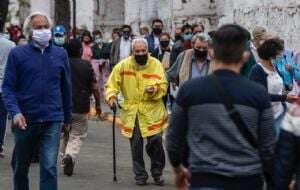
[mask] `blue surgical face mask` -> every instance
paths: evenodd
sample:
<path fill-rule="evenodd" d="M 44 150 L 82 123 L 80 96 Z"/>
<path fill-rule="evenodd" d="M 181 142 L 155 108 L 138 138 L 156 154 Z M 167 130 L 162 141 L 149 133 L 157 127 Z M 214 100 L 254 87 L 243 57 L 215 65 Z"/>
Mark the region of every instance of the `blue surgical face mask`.
<path fill-rule="evenodd" d="M 58 46 L 63 46 L 65 43 L 65 37 L 55 37 L 54 39 L 54 43 Z"/>
<path fill-rule="evenodd" d="M 190 32 L 189 34 L 184 34 L 183 37 L 184 40 L 187 41 L 191 40 L 193 36 Z"/>

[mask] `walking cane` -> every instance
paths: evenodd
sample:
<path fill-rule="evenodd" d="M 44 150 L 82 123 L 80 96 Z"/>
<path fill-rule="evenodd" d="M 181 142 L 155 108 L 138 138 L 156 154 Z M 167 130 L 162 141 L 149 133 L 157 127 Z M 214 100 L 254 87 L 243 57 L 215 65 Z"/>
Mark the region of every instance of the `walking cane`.
<path fill-rule="evenodd" d="M 116 115 L 117 107 L 114 103 L 111 108 L 113 112 L 113 123 L 112 127 L 113 143 L 113 181 L 116 182 L 117 182 L 116 169 L 116 146 L 115 131 L 115 125 Z"/>

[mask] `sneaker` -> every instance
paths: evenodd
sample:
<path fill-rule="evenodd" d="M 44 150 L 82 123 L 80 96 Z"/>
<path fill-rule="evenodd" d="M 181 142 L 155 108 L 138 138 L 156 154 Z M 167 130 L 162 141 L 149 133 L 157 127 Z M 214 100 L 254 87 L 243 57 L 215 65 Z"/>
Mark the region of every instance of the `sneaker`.
<path fill-rule="evenodd" d="M 136 185 L 141 186 L 146 186 L 147 185 L 147 181 L 145 180 L 136 180 Z"/>
<path fill-rule="evenodd" d="M 74 163 L 72 157 L 70 155 L 66 155 L 63 159 L 62 161 L 63 165 L 64 174 L 68 176 L 72 176 L 73 174 L 74 167 Z"/>
<path fill-rule="evenodd" d="M 158 178 L 154 178 L 154 184 L 158 186 L 164 186 L 164 179 L 161 177 L 156 177 Z"/>

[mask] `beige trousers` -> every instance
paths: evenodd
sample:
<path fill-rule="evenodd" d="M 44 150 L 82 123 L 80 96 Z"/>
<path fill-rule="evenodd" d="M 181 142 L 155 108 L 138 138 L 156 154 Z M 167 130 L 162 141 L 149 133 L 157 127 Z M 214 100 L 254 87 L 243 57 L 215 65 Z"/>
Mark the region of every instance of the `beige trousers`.
<path fill-rule="evenodd" d="M 79 153 L 84 140 L 86 139 L 87 135 L 88 126 L 87 121 L 87 114 L 72 114 L 71 130 L 69 134 L 69 139 L 65 138 L 66 137 L 62 135 L 61 141 L 60 152 L 61 157 L 63 157 L 67 154 L 71 156 L 74 161 L 77 157 Z"/>

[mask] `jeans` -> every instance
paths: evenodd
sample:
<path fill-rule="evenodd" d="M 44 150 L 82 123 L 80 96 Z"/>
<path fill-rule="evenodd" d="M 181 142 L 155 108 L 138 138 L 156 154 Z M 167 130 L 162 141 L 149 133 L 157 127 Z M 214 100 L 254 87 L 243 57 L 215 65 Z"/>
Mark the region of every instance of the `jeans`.
<path fill-rule="evenodd" d="M 290 182 L 295 174 L 296 176 L 296 190 L 300 190 L 300 137 L 298 137 L 289 132 L 285 131 L 286 130 L 281 130 L 279 140 L 277 144 L 276 151 L 275 171 L 276 181 L 277 190 L 287 190 Z"/>
<path fill-rule="evenodd" d="M 26 130 L 22 130 L 15 126 L 13 126 L 13 131 L 15 138 L 15 145 L 11 164 L 13 169 L 14 190 L 29 190 L 29 185 L 28 174 L 32 156 L 37 145 L 39 146 L 40 162 L 40 190 L 58 190 L 57 179 L 57 160 L 59 147 L 61 128 L 61 122 L 52 122 L 50 123 L 28 124 Z"/>
<path fill-rule="evenodd" d="M 276 133 L 276 139 L 278 140 L 282 126 L 282 122 L 284 118 L 284 117 L 286 114 L 287 109 L 287 105 L 285 104 L 283 104 L 284 109 L 283 113 L 278 116 L 274 121 L 274 124 L 273 125 L 275 129 Z"/>
<path fill-rule="evenodd" d="M 7 113 L 7 112 L 2 99 L 1 94 L 0 95 L 0 152 L 4 151 L 3 150 L 2 145 L 3 147 L 4 141 L 6 127 Z"/>

